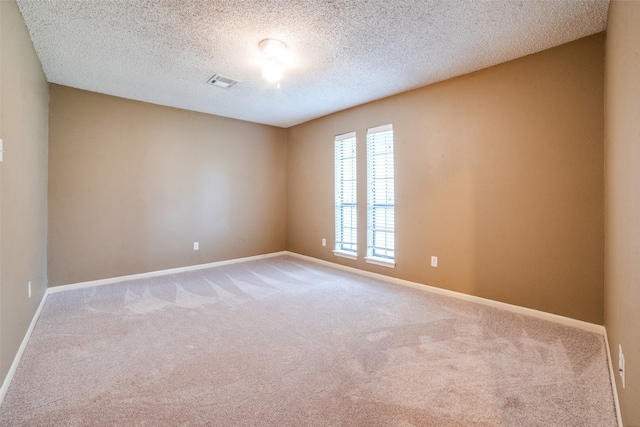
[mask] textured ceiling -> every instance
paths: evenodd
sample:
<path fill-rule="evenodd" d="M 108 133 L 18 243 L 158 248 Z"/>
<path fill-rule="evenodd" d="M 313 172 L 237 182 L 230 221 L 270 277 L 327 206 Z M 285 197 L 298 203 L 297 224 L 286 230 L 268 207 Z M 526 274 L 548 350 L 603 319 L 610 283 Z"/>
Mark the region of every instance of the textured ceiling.
<path fill-rule="evenodd" d="M 502 0 L 492 1 L 470 0 L 315 0 L 236 0 L 216 1 L 194 0 L 17 0 L 49 82 L 142 101 L 284 127 L 290 126 L 337 111 L 480 69 L 552 47 L 605 30 L 609 0 Z M 279 38 L 288 45 L 289 62 L 279 89 L 261 79 L 259 43 L 264 38 Z M 242 81 L 229 90 L 207 85 L 206 81 L 216 73 Z"/>

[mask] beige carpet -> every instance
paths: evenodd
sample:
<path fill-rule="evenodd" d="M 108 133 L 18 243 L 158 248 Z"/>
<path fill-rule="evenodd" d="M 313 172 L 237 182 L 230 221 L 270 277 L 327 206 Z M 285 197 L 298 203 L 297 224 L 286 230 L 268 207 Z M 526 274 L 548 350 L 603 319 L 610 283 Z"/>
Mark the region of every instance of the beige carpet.
<path fill-rule="evenodd" d="M 50 294 L 0 410 L 0 426 L 212 425 L 216 426 L 615 426 L 616 421 L 603 337 L 596 334 L 492 308 L 355 275 L 291 257 L 284 256 L 186 273 Z"/>

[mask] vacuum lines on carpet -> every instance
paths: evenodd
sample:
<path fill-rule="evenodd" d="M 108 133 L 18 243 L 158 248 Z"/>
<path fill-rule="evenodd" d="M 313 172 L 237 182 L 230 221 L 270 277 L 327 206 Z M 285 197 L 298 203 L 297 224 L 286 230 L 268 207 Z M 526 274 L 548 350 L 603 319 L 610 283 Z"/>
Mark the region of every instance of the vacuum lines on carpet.
<path fill-rule="evenodd" d="M 286 255 L 193 271 L 50 294 L 46 302 L 0 410 L 0 426 L 186 425 L 229 426 L 616 426 L 616 418 L 603 337 L 598 334 L 478 304 L 364 277 Z"/>

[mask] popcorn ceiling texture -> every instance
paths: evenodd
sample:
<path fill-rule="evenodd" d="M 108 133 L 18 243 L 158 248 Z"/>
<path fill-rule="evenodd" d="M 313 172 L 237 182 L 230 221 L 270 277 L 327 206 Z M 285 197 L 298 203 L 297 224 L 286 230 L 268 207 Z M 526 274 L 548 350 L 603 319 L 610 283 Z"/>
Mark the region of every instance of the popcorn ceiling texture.
<path fill-rule="evenodd" d="M 505 1 L 449 0 L 417 1 L 389 0 L 337 1 L 251 0 L 200 1 L 194 0 L 137 1 L 125 0 L 17 0 L 49 82 L 127 98 L 283 127 L 287 127 L 337 111 L 518 58 L 605 30 L 609 0 Z M 279 89 L 261 79 L 258 43 L 264 38 L 279 38 L 287 44 L 290 57 Z M 230 90 L 207 86 L 206 81 L 215 73 L 243 81 Z"/>

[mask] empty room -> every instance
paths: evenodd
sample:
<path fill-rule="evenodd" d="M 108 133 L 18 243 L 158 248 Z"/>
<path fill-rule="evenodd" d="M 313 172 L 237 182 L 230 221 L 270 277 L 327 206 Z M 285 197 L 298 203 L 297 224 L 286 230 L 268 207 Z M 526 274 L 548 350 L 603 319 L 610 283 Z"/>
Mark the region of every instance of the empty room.
<path fill-rule="evenodd" d="M 0 426 L 201 426 L 640 426 L 640 55 L 640 0 L 422 0 L 406 1 L 0 0 Z"/>

